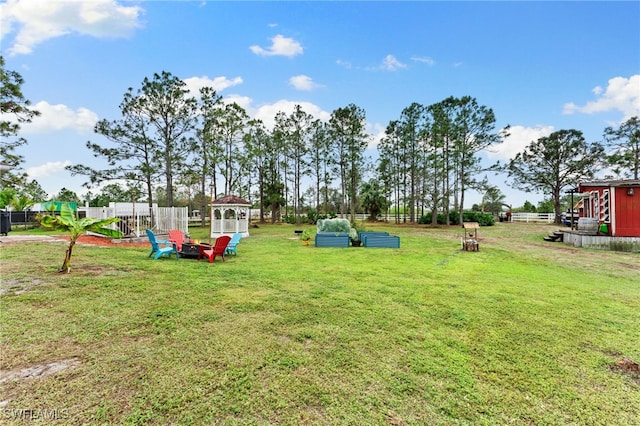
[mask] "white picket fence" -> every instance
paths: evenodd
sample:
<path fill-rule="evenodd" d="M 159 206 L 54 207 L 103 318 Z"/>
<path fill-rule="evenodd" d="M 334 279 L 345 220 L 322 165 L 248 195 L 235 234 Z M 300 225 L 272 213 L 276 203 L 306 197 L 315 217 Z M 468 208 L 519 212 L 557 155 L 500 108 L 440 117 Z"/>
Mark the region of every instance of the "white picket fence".
<path fill-rule="evenodd" d="M 118 229 L 126 235 L 124 236 L 136 237 L 145 236 L 145 229 L 152 229 L 154 233 L 163 234 L 168 233 L 169 230 L 178 229 L 184 233 L 188 233 L 188 207 L 160 207 L 154 206 L 152 209 L 153 221 L 148 206 L 141 205 L 139 209 L 128 211 L 117 210 L 115 207 L 79 207 L 78 211 L 86 211 L 86 217 L 104 219 L 116 217 L 121 221 L 111 225 L 113 229 Z"/>
<path fill-rule="evenodd" d="M 514 222 L 539 223 L 553 223 L 555 220 L 555 213 L 532 213 L 516 212 L 511 214 L 511 221 Z"/>

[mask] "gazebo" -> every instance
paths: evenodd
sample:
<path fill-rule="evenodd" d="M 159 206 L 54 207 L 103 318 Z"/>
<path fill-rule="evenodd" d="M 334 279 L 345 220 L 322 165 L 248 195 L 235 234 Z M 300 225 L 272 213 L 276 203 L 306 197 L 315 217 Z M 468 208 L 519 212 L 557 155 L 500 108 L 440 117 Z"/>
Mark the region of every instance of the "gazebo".
<path fill-rule="evenodd" d="M 250 211 L 251 203 L 241 198 L 234 195 L 226 195 L 213 201 L 211 207 L 211 223 L 210 234 L 211 238 L 216 238 L 223 235 L 231 235 L 237 233 L 241 233 L 244 238 L 249 237 L 249 231 Z"/>

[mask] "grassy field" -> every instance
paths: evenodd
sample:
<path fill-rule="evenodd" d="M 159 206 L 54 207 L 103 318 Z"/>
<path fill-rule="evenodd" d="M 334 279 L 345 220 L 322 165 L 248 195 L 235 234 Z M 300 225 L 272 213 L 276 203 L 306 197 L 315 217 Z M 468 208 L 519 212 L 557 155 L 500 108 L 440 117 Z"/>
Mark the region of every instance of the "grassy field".
<path fill-rule="evenodd" d="M 148 248 L 76 246 L 70 275 L 55 273 L 64 258 L 65 243 L 0 244 L 1 277 L 0 424 L 22 424 L 26 415 L 63 424 L 330 424 L 449 425 L 453 424 L 610 425 L 640 424 L 640 375 L 619 366 L 636 366 L 640 358 L 640 255 L 579 249 L 542 240 L 555 226 L 502 224 L 480 230 L 480 252 L 460 251 L 460 229 L 367 225 L 401 236 L 401 249 L 303 247 L 289 225 L 261 226 L 238 246 L 238 256 L 212 264 L 190 260 L 147 259 Z M 17 372 L 45 367 L 66 367 L 54 374 L 21 379 Z M 191 236 L 205 240 L 206 231 L 195 229 Z"/>

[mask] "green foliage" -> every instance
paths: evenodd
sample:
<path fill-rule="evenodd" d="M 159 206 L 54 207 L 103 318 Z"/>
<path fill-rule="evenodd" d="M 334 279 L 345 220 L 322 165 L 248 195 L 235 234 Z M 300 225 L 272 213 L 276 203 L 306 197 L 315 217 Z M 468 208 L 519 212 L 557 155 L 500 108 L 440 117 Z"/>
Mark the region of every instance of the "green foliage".
<path fill-rule="evenodd" d="M 32 207 L 34 203 L 32 199 L 28 195 L 24 194 L 21 194 L 14 197 L 10 204 L 14 211 L 24 211 Z"/>
<path fill-rule="evenodd" d="M 414 221 L 416 214 L 415 205 L 424 204 L 424 209 L 448 212 L 453 200 L 453 194 L 457 194 L 455 210 L 464 210 L 464 194 L 470 188 L 478 188 L 477 176 L 480 172 L 479 153 L 492 145 L 500 143 L 508 126 L 500 131 L 495 130 L 496 117 L 492 109 L 478 103 L 476 99 L 470 96 L 455 97 L 451 96 L 427 107 L 414 102 L 403 110 L 399 119 L 389 122 L 384 136 L 378 145 L 380 156 L 377 169 L 379 174 L 379 180 L 384 183 L 385 192 L 395 195 L 396 203 L 406 203 L 409 221 Z"/>
<path fill-rule="evenodd" d="M 348 209 L 351 215 L 351 220 L 355 220 L 357 204 L 358 190 L 362 177 L 362 171 L 365 165 L 365 158 L 364 154 L 367 146 L 368 138 L 366 131 L 366 111 L 354 104 L 350 104 L 343 108 L 338 108 L 333 111 L 329 123 L 329 135 L 335 142 L 338 148 L 337 157 L 337 164 L 340 169 L 339 175 L 341 180 L 341 187 L 346 189 L 345 195 L 349 204 Z M 348 206 L 341 205 L 342 210 Z"/>
<path fill-rule="evenodd" d="M 31 122 L 32 119 L 40 114 L 38 111 L 31 109 L 31 103 L 23 95 L 21 88 L 24 82 L 23 78 L 18 72 L 6 69 L 4 56 L 0 54 L 0 108 L 1 112 L 0 119 L 0 163 L 11 168 L 18 166 L 24 161 L 23 157 L 15 152 L 16 148 L 27 144 L 26 138 L 18 137 L 22 124 Z M 0 188 L 12 187 L 16 188 L 25 181 L 25 177 L 9 170 L 0 172 Z"/>
<path fill-rule="evenodd" d="M 361 204 L 365 211 L 369 213 L 370 217 L 370 220 L 376 220 L 379 214 L 387 210 L 390 205 L 389 201 L 384 194 L 378 181 L 374 180 L 363 184 L 360 191 Z"/>
<path fill-rule="evenodd" d="M 17 193 L 15 189 L 11 188 L 5 188 L 0 191 L 0 208 L 3 209 L 10 205 Z"/>
<path fill-rule="evenodd" d="M 546 199 L 538 203 L 538 207 L 534 210 L 539 213 L 553 213 L 554 211 L 554 201 L 550 199 Z"/>
<path fill-rule="evenodd" d="M 522 212 L 530 212 L 534 213 L 537 212 L 537 209 L 535 205 L 528 201 L 525 201 L 525 202 L 521 208 L 514 209 L 515 211 Z"/>
<path fill-rule="evenodd" d="M 11 207 L 15 211 L 23 211 L 29 208 L 34 204 L 32 199 L 26 194 L 22 193 L 18 193 L 15 189 L 11 188 L 4 188 L 0 193 L 0 208 L 5 209 L 3 208 Z"/>
<path fill-rule="evenodd" d="M 40 217 L 40 225 L 44 228 L 68 232 L 70 236 L 70 242 L 66 252 L 64 261 L 59 271 L 69 273 L 70 271 L 70 264 L 74 245 L 79 237 L 87 232 L 91 232 L 115 238 L 119 238 L 123 236 L 122 232 L 107 227 L 107 225 L 121 221 L 117 218 L 100 219 L 94 218 L 85 218 L 79 219 L 74 211 L 68 203 L 63 203 L 59 215 L 45 215 Z"/>
<path fill-rule="evenodd" d="M 471 210 L 473 211 L 465 211 L 463 217 L 465 222 L 478 222 L 480 226 L 493 226 L 495 223 L 495 215 L 488 213 L 483 213 Z M 460 225 L 460 220 L 459 213 L 456 211 L 451 211 L 449 214 L 449 225 Z M 421 216 L 418 221 L 419 224 L 431 224 L 431 213 Z M 438 225 L 443 225 L 447 224 L 446 215 L 439 213 L 437 216 L 437 221 Z"/>
<path fill-rule="evenodd" d="M 284 215 L 280 218 L 283 223 L 290 224 L 296 224 L 297 220 L 296 216 L 294 215 Z"/>
<path fill-rule="evenodd" d="M 502 211 L 506 196 L 502 192 L 498 187 L 493 186 L 489 186 L 486 190 L 483 196 L 483 203 L 484 211 L 492 213 L 497 214 Z"/>
<path fill-rule="evenodd" d="M 276 219 L 280 210 L 280 207 L 284 205 L 286 201 L 284 197 L 284 184 L 279 181 L 275 180 L 266 182 L 264 186 L 264 191 L 263 198 L 265 207 L 271 210 L 272 223 L 273 221 L 274 223 Z"/>
<path fill-rule="evenodd" d="M 473 211 L 464 211 L 463 217 L 465 222 L 478 222 L 480 226 L 491 226 L 495 225 L 495 215 L 488 213 L 484 213 Z"/>
<path fill-rule="evenodd" d="M 572 129 L 570 130 L 559 130 L 546 137 L 542 137 L 528 145 L 523 152 L 518 153 L 507 165 L 506 169 L 514 187 L 527 191 L 537 191 L 550 194 L 554 201 L 554 209 L 556 216 L 556 223 L 560 223 L 560 216 L 561 212 L 560 201 L 563 190 L 571 186 L 575 186 L 582 180 L 593 178 L 604 160 L 604 147 L 598 143 L 588 143 L 584 138 L 582 132 Z"/>
<path fill-rule="evenodd" d="M 364 221 L 355 221 L 351 223 L 351 227 L 357 231 L 358 232 L 363 232 L 367 230 L 367 228 Z"/>
<path fill-rule="evenodd" d="M 159 179 L 165 182 L 166 205 L 173 206 L 173 180 L 179 169 L 184 166 L 185 158 L 193 144 L 191 132 L 195 129 L 197 103 L 186 88 L 186 83 L 168 72 L 154 73 L 153 78 L 144 77 L 141 88 L 136 91 L 130 87 L 120 103 L 121 119 L 110 121 L 106 119 L 99 120 L 95 127 L 95 132 L 110 141 L 110 145 L 102 146 L 91 142 L 87 142 L 87 148 L 91 150 L 94 156 L 105 159 L 111 168 L 99 170 L 83 165 L 73 165 L 66 168 L 73 173 L 87 176 L 91 184 L 120 179 L 144 186 L 149 203 L 153 203 L 153 190 Z"/>
<path fill-rule="evenodd" d="M 31 180 L 22 188 L 20 192 L 28 197 L 35 202 L 42 202 L 48 200 L 48 195 L 47 193 L 36 180 Z"/>
<path fill-rule="evenodd" d="M 453 225 L 458 224 L 459 219 L 459 215 L 457 211 L 451 211 L 449 214 L 449 224 Z M 427 214 L 423 215 L 418 219 L 418 224 L 431 224 L 432 218 L 432 213 Z M 437 213 L 437 225 L 447 225 L 447 216 L 443 213 Z"/>
<path fill-rule="evenodd" d="M 303 231 L 300 235 L 300 239 L 303 241 L 308 241 L 313 237 L 314 233 L 311 229 L 307 228 L 303 230 Z"/>
<path fill-rule="evenodd" d="M 108 184 L 101 189 L 100 193 L 92 197 L 89 201 L 91 207 L 99 207 L 108 206 L 112 202 L 131 202 L 135 195 L 139 195 L 139 191 L 137 189 L 123 190 L 120 184 Z"/>
<path fill-rule="evenodd" d="M 62 188 L 58 194 L 53 197 L 53 200 L 60 202 L 69 202 L 76 203 L 80 202 L 80 199 L 76 193 L 66 188 Z"/>
<path fill-rule="evenodd" d="M 318 219 L 319 219 L 319 215 L 316 209 L 309 209 L 306 216 L 306 223 L 312 224 L 316 224 Z"/>
<path fill-rule="evenodd" d="M 631 178 L 636 180 L 640 178 L 640 121 L 638 115 L 630 118 L 616 129 L 612 127 L 607 127 L 604 132 L 605 141 L 607 145 L 612 151 L 607 158 L 608 163 L 613 169 L 617 176 Z"/>
<path fill-rule="evenodd" d="M 431 212 L 427 214 L 423 215 L 418 218 L 418 223 L 421 224 L 431 224 L 432 220 Z M 437 217 L 437 224 L 440 225 L 444 225 L 447 223 L 446 219 L 446 215 L 438 212 Z M 453 212 L 451 212 L 450 217 L 451 215 Z"/>

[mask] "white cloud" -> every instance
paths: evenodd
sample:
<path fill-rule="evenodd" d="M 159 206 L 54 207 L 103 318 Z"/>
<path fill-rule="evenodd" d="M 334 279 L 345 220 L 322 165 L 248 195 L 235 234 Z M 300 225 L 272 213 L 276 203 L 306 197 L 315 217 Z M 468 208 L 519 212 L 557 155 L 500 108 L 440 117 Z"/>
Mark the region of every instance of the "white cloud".
<path fill-rule="evenodd" d="M 534 127 L 512 126 L 509 130 L 509 135 L 502 143 L 492 147 L 487 153 L 488 157 L 508 160 L 514 158 L 518 153 L 523 152 L 528 145 L 542 137 L 550 135 L 554 130 L 554 126 L 538 126 Z"/>
<path fill-rule="evenodd" d="M 64 171 L 66 166 L 71 165 L 71 161 L 67 160 L 65 161 L 48 162 L 39 166 L 31 167 L 27 168 L 26 171 L 29 177 L 33 179 L 40 179 L 45 178 L 58 173 Z"/>
<path fill-rule="evenodd" d="M 272 103 L 265 104 L 258 106 L 253 105 L 253 99 L 247 96 L 235 95 L 230 95 L 223 98 L 223 102 L 226 104 L 235 102 L 245 110 L 249 116 L 255 119 L 260 119 L 264 124 L 267 129 L 272 130 L 275 125 L 275 118 L 278 112 L 283 112 L 288 115 L 294 112 L 296 105 L 300 105 L 305 112 L 311 115 L 316 119 L 327 121 L 330 119 L 331 113 L 324 110 L 315 104 L 308 102 L 293 101 L 282 99 Z"/>
<path fill-rule="evenodd" d="M 347 69 L 351 69 L 352 68 L 352 64 L 350 62 L 341 60 L 342 59 L 338 59 L 336 62 L 336 64 L 341 66 Z"/>
<path fill-rule="evenodd" d="M 192 77 L 184 79 L 184 81 L 192 96 L 196 96 L 199 94 L 199 90 L 204 87 L 211 87 L 218 92 L 222 91 L 228 88 L 242 84 L 244 80 L 240 77 L 236 77 L 232 79 L 228 79 L 224 76 L 216 77 L 212 80 L 207 76 L 203 76 L 201 77 Z"/>
<path fill-rule="evenodd" d="M 402 69 L 407 68 L 407 65 L 401 62 L 393 55 L 389 54 L 383 59 L 380 65 L 371 67 L 364 68 L 368 71 L 376 71 L 380 70 L 393 72 Z"/>
<path fill-rule="evenodd" d="M 266 49 L 257 45 L 250 46 L 250 50 L 254 53 L 260 56 L 283 56 L 292 57 L 303 53 L 303 48 L 301 44 L 293 39 L 280 35 L 276 35 L 271 39 L 272 45 Z"/>
<path fill-rule="evenodd" d="M 0 37 L 4 38 L 16 28 L 16 32 L 13 44 L 8 50 L 9 55 L 28 54 L 32 52 L 34 47 L 40 43 L 49 39 L 73 33 L 101 38 L 126 37 L 130 36 L 134 30 L 141 26 L 139 19 L 143 12 L 142 8 L 138 6 L 124 6 L 113 0 L 71 1 L 31 0 L 9 0 L 5 3 L 0 5 Z"/>
<path fill-rule="evenodd" d="M 423 63 L 428 65 L 429 66 L 434 66 L 436 62 L 435 60 L 429 57 L 421 57 L 415 56 L 410 58 L 412 61 L 417 62 Z"/>
<path fill-rule="evenodd" d="M 33 109 L 40 112 L 40 116 L 34 118 L 31 123 L 26 123 L 21 125 L 21 131 L 25 133 L 43 133 L 70 129 L 82 134 L 92 133 L 95 125 L 98 120 L 98 115 L 94 112 L 86 108 L 79 108 L 74 110 L 63 104 L 52 105 L 45 101 L 41 101 L 33 105 Z"/>
<path fill-rule="evenodd" d="M 395 58 L 394 56 L 389 54 L 383 60 L 381 67 L 383 70 L 392 71 L 396 71 L 400 69 L 403 69 L 407 67 L 407 65 L 402 63 Z"/>
<path fill-rule="evenodd" d="M 278 112 L 282 112 L 289 116 L 292 112 L 293 114 L 296 105 L 300 105 L 303 110 L 314 117 L 314 119 L 319 119 L 323 121 L 329 121 L 331 113 L 323 110 L 315 104 L 308 102 L 299 102 L 287 100 L 280 100 L 271 104 L 266 104 L 256 108 L 254 117 L 262 120 L 266 128 L 273 129 L 275 124 L 275 117 Z"/>
<path fill-rule="evenodd" d="M 305 91 L 310 91 L 317 88 L 322 87 L 322 85 L 318 84 L 313 81 L 311 77 L 304 75 L 297 75 L 299 76 L 294 76 L 289 79 L 289 84 L 298 90 Z"/>
<path fill-rule="evenodd" d="M 253 99 L 247 96 L 243 96 L 236 94 L 232 94 L 227 96 L 223 97 L 222 102 L 226 104 L 236 103 L 246 111 L 249 116 L 253 116 L 255 113 L 255 107 L 252 106 Z"/>
<path fill-rule="evenodd" d="M 386 126 L 379 123 L 367 123 L 367 128 L 368 132 L 371 136 L 367 148 L 370 149 L 376 149 L 381 140 L 386 136 Z"/>
<path fill-rule="evenodd" d="M 640 115 L 640 73 L 627 78 L 621 77 L 615 77 L 609 80 L 606 90 L 599 86 L 595 87 L 592 91 L 596 97 L 596 100 L 588 102 L 583 106 L 579 106 L 572 102 L 566 103 L 563 110 L 564 114 L 582 113 L 589 114 L 616 110 L 622 112 L 624 116 L 623 121 L 633 116 Z"/>

